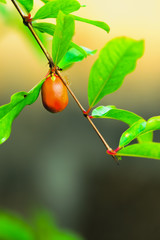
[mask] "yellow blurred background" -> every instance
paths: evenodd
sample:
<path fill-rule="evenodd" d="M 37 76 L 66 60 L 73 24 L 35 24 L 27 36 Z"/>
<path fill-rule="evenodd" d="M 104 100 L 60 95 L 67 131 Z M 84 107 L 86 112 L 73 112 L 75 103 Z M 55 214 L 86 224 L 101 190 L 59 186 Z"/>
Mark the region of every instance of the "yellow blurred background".
<path fill-rule="evenodd" d="M 1 159 L 0 164 L 0 207 L 8 209 L 27 215 L 31 208 L 42 206 L 54 214 L 61 226 L 77 231 L 89 240 L 149 239 L 158 239 L 160 231 L 159 222 L 160 210 L 159 206 L 160 196 L 159 190 L 160 184 L 160 165 L 159 161 L 143 159 L 124 158 L 118 168 L 111 157 L 106 155 L 104 147 L 80 111 L 71 97 L 66 111 L 55 115 L 47 112 L 42 106 L 40 97 L 32 106 L 26 107 L 14 122 L 11 136 L 7 142 L 0 146 Z M 132 111 L 147 119 L 152 116 L 160 114 L 159 100 L 160 78 L 160 0 L 149 1 L 143 0 L 106 0 L 95 1 L 89 0 L 80 2 L 88 6 L 78 11 L 79 16 L 92 19 L 105 21 L 111 29 L 109 34 L 100 29 L 85 23 L 76 22 L 76 33 L 73 39 L 76 43 L 98 51 L 94 57 L 89 57 L 81 63 L 77 63 L 70 69 L 62 73 L 70 83 L 71 88 L 85 108 L 88 108 L 87 91 L 88 79 L 91 66 L 98 56 L 99 50 L 110 40 L 116 37 L 123 36 L 145 40 L 145 49 L 144 56 L 139 60 L 135 71 L 126 77 L 122 86 L 119 90 L 101 100 L 100 105 L 115 105 L 120 108 Z M 0 95 L 0 105 L 8 103 L 12 94 L 19 91 L 28 91 L 45 76 L 48 70 L 48 64 L 45 58 L 36 45 L 10 1 L 4 7 L 9 8 L 10 15 L 4 15 L 0 13 L 0 78 L 1 82 Z M 120 136 L 127 126 L 117 121 L 98 119 L 95 123 L 111 146 L 116 149 Z M 35 9 L 43 4 L 37 0 Z M 158 132 L 155 136 L 156 141 L 160 140 Z M 47 36 L 48 40 L 51 44 L 51 37 Z"/>

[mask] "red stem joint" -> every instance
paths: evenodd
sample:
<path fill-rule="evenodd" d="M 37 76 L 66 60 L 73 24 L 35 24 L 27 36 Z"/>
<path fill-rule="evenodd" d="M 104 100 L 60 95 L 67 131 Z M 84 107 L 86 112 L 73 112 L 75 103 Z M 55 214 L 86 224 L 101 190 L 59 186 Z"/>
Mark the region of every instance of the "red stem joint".
<path fill-rule="evenodd" d="M 84 117 L 89 117 L 90 119 L 94 118 L 92 116 L 88 115 L 88 111 L 85 111 L 84 109 L 83 113 Z"/>
<path fill-rule="evenodd" d="M 24 16 L 23 22 L 25 25 L 29 25 L 27 24 L 32 22 L 32 18 L 30 13 L 29 12 L 28 16 Z"/>
<path fill-rule="evenodd" d="M 107 153 L 110 155 L 114 155 L 115 156 L 120 149 L 120 147 L 119 147 L 114 150 L 109 151 L 111 150 L 107 150 Z"/>

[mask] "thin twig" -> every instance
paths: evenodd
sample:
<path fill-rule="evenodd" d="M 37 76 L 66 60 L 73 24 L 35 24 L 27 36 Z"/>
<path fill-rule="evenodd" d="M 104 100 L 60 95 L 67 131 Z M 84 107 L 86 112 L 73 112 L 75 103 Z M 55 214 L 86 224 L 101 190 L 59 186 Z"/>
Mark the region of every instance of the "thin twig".
<path fill-rule="evenodd" d="M 75 95 L 69 86 L 64 80 L 60 73 L 57 71 L 56 72 L 63 82 L 67 88 L 73 98 L 83 113 L 84 111 L 85 113 L 85 110 Z"/>
<path fill-rule="evenodd" d="M 19 6 L 18 5 L 15 0 L 11 0 L 17 10 L 22 18 L 23 22 L 29 29 L 35 39 L 45 55 L 49 62 L 50 68 L 53 68 L 54 66 L 54 64 L 52 58 L 43 45 L 38 36 L 34 30 L 31 23 L 26 21 L 26 17 L 23 13 Z M 83 113 L 85 117 L 86 117 L 93 128 L 101 140 L 108 151 L 112 152 L 112 149 L 108 144 L 94 124 L 89 116 L 85 114 L 85 110 L 73 92 L 69 86 L 63 78 L 59 72 L 59 71 L 56 70 L 56 72 L 63 82 L 67 88 L 73 98 Z M 118 163 L 116 156 L 112 155 L 112 156 L 117 163 Z"/>
<path fill-rule="evenodd" d="M 87 118 L 89 122 L 92 126 L 95 131 L 105 146 L 109 152 L 112 152 L 113 151 L 111 147 L 110 149 L 110 146 L 109 146 L 104 138 L 99 131 L 95 125 L 92 121 L 90 117 L 88 115 Z M 117 164 L 119 165 L 119 162 L 115 155 L 111 155 Z"/>
<path fill-rule="evenodd" d="M 41 41 L 36 33 L 33 28 L 31 23 L 26 21 L 26 17 L 22 11 L 19 6 L 16 2 L 15 0 L 11 0 L 17 10 L 22 18 L 23 22 L 29 29 L 36 40 L 38 44 L 42 50 L 49 62 L 50 67 L 54 67 L 54 64 L 52 59 L 50 55 L 47 51 L 45 47 L 43 45 Z"/>
<path fill-rule="evenodd" d="M 50 68 L 53 68 L 54 66 L 53 60 L 52 59 L 50 55 L 45 48 L 40 40 L 38 36 L 35 32 L 31 24 L 32 23 L 28 23 L 28 25 L 27 25 L 32 34 L 41 48 L 47 58 L 49 62 Z"/>

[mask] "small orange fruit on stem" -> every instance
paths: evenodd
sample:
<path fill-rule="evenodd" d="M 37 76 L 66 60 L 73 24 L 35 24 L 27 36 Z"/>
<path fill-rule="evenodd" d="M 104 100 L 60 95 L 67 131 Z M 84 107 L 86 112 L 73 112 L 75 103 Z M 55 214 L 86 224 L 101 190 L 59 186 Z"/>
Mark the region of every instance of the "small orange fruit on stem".
<path fill-rule="evenodd" d="M 56 73 L 53 73 L 51 77 L 51 75 L 48 75 L 48 76 L 44 82 L 41 89 L 42 102 L 44 107 L 49 111 L 53 113 L 56 113 L 61 111 L 65 109 L 68 103 L 68 94 L 66 86 L 64 84 L 60 78 Z"/>

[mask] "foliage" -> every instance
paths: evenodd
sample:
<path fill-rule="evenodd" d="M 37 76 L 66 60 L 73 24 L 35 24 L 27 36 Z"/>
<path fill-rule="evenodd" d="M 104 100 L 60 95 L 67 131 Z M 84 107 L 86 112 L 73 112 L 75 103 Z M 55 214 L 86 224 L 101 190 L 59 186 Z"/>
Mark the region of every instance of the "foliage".
<path fill-rule="evenodd" d="M 80 52 L 79 49 L 72 47 L 71 47 L 61 60 L 58 65 L 59 65 L 60 68 L 65 69 L 71 67 L 73 63 L 82 61 L 85 57 L 93 55 L 96 53 L 96 50 L 91 50 L 87 48 L 83 47 L 80 47 L 85 51 L 86 55 L 83 54 L 81 50 Z"/>
<path fill-rule="evenodd" d="M 117 154 L 117 155 L 122 156 L 127 156 L 138 157 L 147 158 L 160 159 L 160 145 L 159 143 L 151 142 L 149 143 L 147 143 L 133 144 L 121 149 Z"/>
<path fill-rule="evenodd" d="M 131 112 L 117 108 L 113 106 L 100 106 L 93 110 L 92 109 L 103 97 L 114 92 L 120 88 L 127 74 L 131 73 L 135 69 L 138 59 L 142 57 L 144 50 L 144 40 L 136 40 L 126 37 L 118 37 L 106 43 L 106 44 L 101 50 L 97 59 L 91 69 L 89 77 L 88 90 L 88 94 L 89 108 L 86 112 L 87 115 L 92 110 L 92 115 L 87 117 L 93 118 L 109 118 L 122 121 L 129 125 L 129 127 L 122 135 L 120 139 L 118 148 L 112 152 L 107 152 L 110 154 L 120 156 L 127 156 L 148 157 L 158 159 L 160 159 L 159 149 L 160 147 L 160 143 L 153 143 L 153 131 L 160 130 L 160 116 L 152 117 L 147 121 L 141 117 Z M 80 46 L 73 42 L 73 38 L 75 25 L 75 21 L 79 21 L 90 24 L 104 30 L 105 32 L 109 33 L 110 29 L 107 23 L 100 21 L 88 19 L 72 14 L 83 7 L 77 0 L 42 0 L 43 6 L 39 8 L 33 17 L 29 19 L 32 23 L 33 31 L 36 31 L 38 35 L 48 34 L 52 36 L 52 58 L 55 66 L 64 69 L 71 67 L 74 63 L 82 61 L 85 58 L 96 53 L 96 51 Z M 13 95 L 10 103 L 0 107 L 0 144 L 6 141 L 10 135 L 12 122 L 18 115 L 26 105 L 34 103 L 38 96 L 44 80 L 43 80 L 28 93 L 24 92 L 20 92 Z M 25 9 L 27 14 L 34 9 L 34 0 L 17 0 L 20 4 Z M 48 20 L 52 18 L 56 18 L 56 26 Z M 139 143 L 126 146 L 137 138 Z M 1 3 L 6 3 L 6 0 L 0 0 Z M 45 18 L 45 22 L 39 21 Z"/>
<path fill-rule="evenodd" d="M 42 7 L 38 10 L 33 19 L 33 20 L 49 18 L 56 18 L 59 12 L 60 11 L 61 11 L 65 14 L 67 14 L 71 13 L 80 9 L 80 3 L 76 0 L 54 0 L 52 1 L 47 3 Z"/>
<path fill-rule="evenodd" d="M 132 112 L 121 109 L 118 109 L 114 106 L 100 106 L 98 107 L 92 111 L 92 115 L 90 115 L 94 118 L 108 118 L 112 119 L 119 120 L 131 126 L 135 123 L 140 121 L 141 120 L 142 122 L 145 121 L 143 118 Z M 137 137 L 139 142 L 148 142 L 152 141 L 153 137 L 153 135 L 152 131 L 149 132 L 140 136 L 137 135 L 136 137 Z"/>
<path fill-rule="evenodd" d="M 7 240 L 37 240 L 35 239 L 44 240 L 82 240 L 82 238 L 72 232 L 60 229 L 55 222 L 51 217 L 48 212 L 44 211 L 39 211 L 35 213 L 34 213 L 31 220 L 29 221 L 28 222 L 20 217 L 10 214 L 6 212 L 1 212 L 0 215 L 0 239 Z"/>
<path fill-rule="evenodd" d="M 93 65 L 90 73 L 88 89 L 88 95 L 90 108 L 97 104 L 104 96 L 117 90 L 121 86 L 125 76 L 129 73 L 134 70 L 136 64 L 136 60 L 142 56 L 143 52 L 143 41 L 136 41 L 132 39 L 124 37 L 116 38 L 106 44 L 106 45 L 101 51 L 99 57 Z"/>
<path fill-rule="evenodd" d="M 38 97 L 39 93 L 41 89 L 42 83 L 43 85 L 44 80 L 43 80 L 32 89 L 27 93 L 28 92 L 18 92 L 11 96 L 11 100 L 9 104 L 4 105 L 0 107 L 0 144 L 1 144 L 7 140 L 10 134 L 11 130 L 12 123 L 13 121 L 19 114 L 26 105 L 29 105 L 34 103 Z"/>
<path fill-rule="evenodd" d="M 110 28 L 105 22 L 92 20 L 83 18 L 78 16 L 72 15 L 73 16 L 75 20 L 86 23 L 96 26 L 104 30 L 108 33 L 109 33 L 110 29 Z"/>
<path fill-rule="evenodd" d="M 27 12 L 30 12 L 33 8 L 33 0 L 18 0 L 19 3 L 21 3 L 21 5 L 25 8 Z"/>
<path fill-rule="evenodd" d="M 74 19 L 69 15 L 65 15 L 60 10 L 57 18 L 57 22 L 56 26 L 52 43 L 52 57 L 55 64 L 57 66 L 63 57 L 67 52 L 71 42 L 72 38 L 74 34 Z"/>

